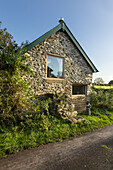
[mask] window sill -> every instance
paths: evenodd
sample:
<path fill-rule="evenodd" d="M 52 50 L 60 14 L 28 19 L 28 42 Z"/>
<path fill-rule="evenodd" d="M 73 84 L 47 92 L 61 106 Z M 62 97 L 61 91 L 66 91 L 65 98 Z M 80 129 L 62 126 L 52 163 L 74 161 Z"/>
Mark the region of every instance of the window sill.
<path fill-rule="evenodd" d="M 56 78 L 46 78 L 46 82 L 49 83 L 61 83 L 65 81 L 64 79 Z"/>

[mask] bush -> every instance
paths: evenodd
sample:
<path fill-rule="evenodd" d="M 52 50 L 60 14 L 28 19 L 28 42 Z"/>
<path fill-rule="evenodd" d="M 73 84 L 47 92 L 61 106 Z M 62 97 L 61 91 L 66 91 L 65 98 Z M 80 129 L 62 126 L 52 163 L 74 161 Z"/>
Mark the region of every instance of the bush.
<path fill-rule="evenodd" d="M 106 90 L 102 89 L 97 89 L 93 88 L 91 96 L 91 105 L 93 109 L 98 108 L 107 109 L 111 109 L 109 110 L 113 109 L 113 89 Z"/>
<path fill-rule="evenodd" d="M 28 97 L 31 90 L 30 89 L 28 82 L 27 82 L 21 77 L 23 72 L 24 72 L 27 74 L 33 74 L 33 73 L 29 67 L 29 66 L 25 64 L 25 62 L 27 59 L 28 58 L 24 55 L 21 55 L 22 53 L 25 49 L 24 47 L 25 45 L 23 44 L 19 47 L 13 39 L 12 35 L 8 33 L 6 29 L 0 29 L 0 84 L 1 88 L 0 93 L 0 117 L 3 117 L 4 120 L 9 118 L 10 119 L 15 119 L 14 116 L 15 113 L 18 112 L 19 109 L 24 108 L 28 101 L 27 98 Z"/>

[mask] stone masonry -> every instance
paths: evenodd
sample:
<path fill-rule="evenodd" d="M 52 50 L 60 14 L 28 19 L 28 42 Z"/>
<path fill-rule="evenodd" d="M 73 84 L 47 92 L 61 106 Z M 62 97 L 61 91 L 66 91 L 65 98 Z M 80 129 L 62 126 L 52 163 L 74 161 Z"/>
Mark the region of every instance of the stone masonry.
<path fill-rule="evenodd" d="M 86 101 L 89 100 L 90 91 L 92 82 L 92 75 L 93 71 L 92 69 L 74 44 L 70 38 L 66 33 L 62 31 L 58 31 L 47 39 L 45 40 L 41 43 L 34 47 L 29 51 L 25 54 L 29 56 L 30 56 L 28 63 L 33 71 L 34 71 L 35 75 L 34 77 L 27 77 L 32 83 L 32 87 L 35 94 L 37 95 L 56 92 L 65 92 L 68 96 L 70 101 L 74 104 L 75 104 L 75 110 L 79 112 L 86 110 Z M 51 78 L 47 78 L 47 55 L 52 56 L 60 57 L 59 56 L 64 58 L 64 79 Z M 72 95 L 72 85 L 75 84 L 82 84 L 87 86 L 87 88 L 86 95 Z"/>

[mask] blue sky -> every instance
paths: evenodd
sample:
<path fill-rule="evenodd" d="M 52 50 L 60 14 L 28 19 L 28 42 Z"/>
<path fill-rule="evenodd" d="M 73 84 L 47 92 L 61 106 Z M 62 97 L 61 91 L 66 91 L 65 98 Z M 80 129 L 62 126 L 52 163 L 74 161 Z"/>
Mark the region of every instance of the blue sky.
<path fill-rule="evenodd" d="M 113 0 L 0 0 L 0 19 L 2 22 L 2 28 L 6 27 L 8 31 L 13 35 L 18 44 L 19 44 L 23 41 L 27 40 L 31 42 L 36 39 L 43 34 L 51 29 L 58 24 L 59 17 L 63 17 L 67 25 L 73 34 L 95 65 L 100 72 L 94 74 L 94 79 L 97 77 L 102 77 L 107 84 L 113 77 Z"/>

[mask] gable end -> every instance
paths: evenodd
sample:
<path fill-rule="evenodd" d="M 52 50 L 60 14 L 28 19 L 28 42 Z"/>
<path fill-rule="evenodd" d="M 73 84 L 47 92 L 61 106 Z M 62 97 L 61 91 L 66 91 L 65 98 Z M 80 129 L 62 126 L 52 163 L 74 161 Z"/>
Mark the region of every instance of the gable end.
<path fill-rule="evenodd" d="M 41 43 L 42 42 L 46 39 L 50 37 L 52 35 L 60 30 L 65 31 L 71 39 L 80 52 L 83 56 L 91 68 L 92 68 L 93 72 L 98 72 L 97 68 L 95 66 L 89 58 L 81 46 L 75 38 L 69 29 L 64 22 L 61 22 L 61 23 L 46 33 L 34 41 L 28 45 L 27 44 L 26 49 L 24 53 L 28 52 L 30 50 L 34 47 Z"/>

